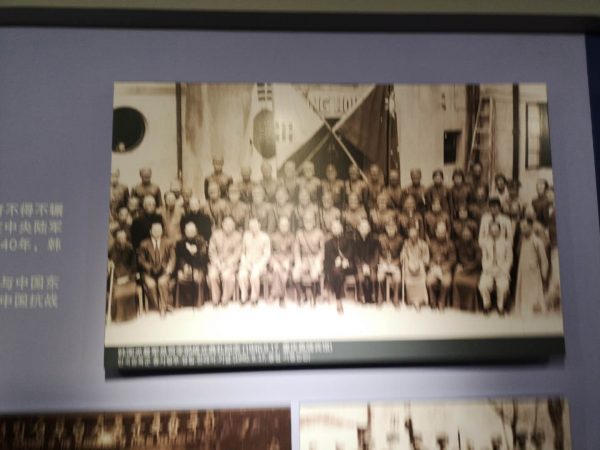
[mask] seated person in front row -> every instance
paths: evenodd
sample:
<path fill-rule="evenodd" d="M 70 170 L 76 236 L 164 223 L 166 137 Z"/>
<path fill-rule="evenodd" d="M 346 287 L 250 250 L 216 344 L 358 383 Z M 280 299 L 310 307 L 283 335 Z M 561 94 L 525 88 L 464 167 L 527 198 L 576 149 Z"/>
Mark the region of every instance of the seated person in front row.
<path fill-rule="evenodd" d="M 295 238 L 293 233 L 290 229 L 290 223 L 289 218 L 285 216 L 279 217 L 278 230 L 271 236 L 271 258 L 269 264 L 272 276 L 271 282 L 270 295 L 271 299 L 278 299 L 283 307 L 286 292 L 287 282 L 291 274 L 292 266 L 294 259 L 294 252 Z"/>
<path fill-rule="evenodd" d="M 308 299 L 314 306 L 316 303 L 317 288 L 323 271 L 324 249 L 324 236 L 322 230 L 316 227 L 315 216 L 309 212 L 303 218 L 303 227 L 296 232 L 296 239 L 294 253 L 295 262 L 293 272 L 293 277 L 299 297 L 300 301 Z"/>
<path fill-rule="evenodd" d="M 244 232 L 242 243 L 242 248 L 238 278 L 241 294 L 241 299 L 242 305 L 248 301 L 248 295 L 250 290 L 250 299 L 253 304 L 257 303 L 259 298 L 261 278 L 265 271 L 271 255 L 271 244 L 269 236 L 265 232 L 261 230 L 260 221 L 256 218 L 249 219 L 248 231 Z"/>
<path fill-rule="evenodd" d="M 422 306 L 428 304 L 428 295 L 426 281 L 426 268 L 429 264 L 430 258 L 429 248 L 426 242 L 419 237 L 419 231 L 415 222 L 410 224 L 408 231 L 408 238 L 405 242 L 401 252 L 402 280 L 405 290 L 404 295 L 406 304 L 415 306 L 418 310 Z"/>
<path fill-rule="evenodd" d="M 457 254 L 457 263 L 454 276 L 452 302 L 453 308 L 474 312 L 477 310 L 477 288 L 481 271 L 482 252 L 480 247 L 475 239 L 475 234 L 470 227 L 463 227 L 456 244 Z"/>
<path fill-rule="evenodd" d="M 377 268 L 379 248 L 379 243 L 376 236 L 372 233 L 368 220 L 362 219 L 358 226 L 358 235 L 354 243 L 354 265 L 356 268 L 358 289 L 359 293 L 359 301 L 366 303 L 370 303 L 377 302 L 378 293 L 376 288 L 377 278 Z"/>
<path fill-rule="evenodd" d="M 114 265 L 112 285 L 112 292 L 111 311 L 109 311 L 112 320 L 116 322 L 130 320 L 136 316 L 137 310 L 136 281 L 136 261 L 135 252 L 132 246 L 128 241 L 126 229 L 120 228 L 114 232 L 114 242 L 109 251 L 108 255 L 109 259 Z"/>
<path fill-rule="evenodd" d="M 238 272 L 242 247 L 242 234 L 235 227 L 235 223 L 232 217 L 226 216 L 223 220 L 222 229 L 218 229 L 213 232 L 209 245 L 209 258 L 208 279 L 211 295 L 213 305 L 221 304 L 226 305 L 232 297 L 235 289 L 235 277 Z"/>
<path fill-rule="evenodd" d="M 343 309 L 341 301 L 342 300 L 345 277 L 353 273 L 354 269 L 352 264 L 354 260 L 352 240 L 347 237 L 343 232 L 343 228 L 341 222 L 336 219 L 331 223 L 331 238 L 326 241 L 324 253 L 324 262 L 326 281 L 335 295 L 338 312 L 342 313 Z"/>
<path fill-rule="evenodd" d="M 505 303 L 509 289 L 510 272 L 513 260 L 512 243 L 501 235 L 501 228 L 499 222 L 492 222 L 488 224 L 488 231 L 480 242 L 482 253 L 482 272 L 479 283 L 479 288 L 482 298 L 484 310 L 488 311 L 492 308 L 491 293 L 496 287 L 497 308 L 500 313 L 504 312 Z"/>
<path fill-rule="evenodd" d="M 379 293 L 380 299 L 384 299 L 383 292 L 383 287 L 387 276 L 390 276 L 394 295 L 393 302 L 394 306 L 399 306 L 399 295 L 401 279 L 400 260 L 400 256 L 404 240 L 397 230 L 397 225 L 395 221 L 391 220 L 385 224 L 385 232 L 379 236 L 379 261 L 377 269 L 377 279 L 380 289 Z"/>
<path fill-rule="evenodd" d="M 151 224 L 150 233 L 150 237 L 144 240 L 140 245 L 138 252 L 138 264 L 142 271 L 142 280 L 150 303 L 160 311 L 161 315 L 165 314 L 167 309 L 171 307 L 171 278 L 175 268 L 175 248 L 171 241 L 163 237 L 163 227 L 162 223 L 157 221 Z"/>
<path fill-rule="evenodd" d="M 199 307 L 203 305 L 204 301 L 204 287 L 208 261 L 208 244 L 198 232 L 194 222 L 185 223 L 183 238 L 175 244 L 177 278 L 180 300 L 185 297 L 189 297 L 190 293 L 196 293 L 192 303 Z"/>
<path fill-rule="evenodd" d="M 430 242 L 430 263 L 427 278 L 427 284 L 429 296 L 429 303 L 432 308 L 444 309 L 447 301 L 447 295 L 451 286 L 453 269 L 456 262 L 456 250 L 453 242 L 449 239 L 447 225 L 443 222 L 439 222 L 436 227 L 435 232 L 435 236 Z"/>

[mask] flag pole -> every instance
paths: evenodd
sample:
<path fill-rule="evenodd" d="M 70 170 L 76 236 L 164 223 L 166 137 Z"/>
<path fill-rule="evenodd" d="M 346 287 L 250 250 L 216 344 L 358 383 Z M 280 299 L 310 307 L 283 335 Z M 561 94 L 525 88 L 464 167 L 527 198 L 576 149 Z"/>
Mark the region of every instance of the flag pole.
<path fill-rule="evenodd" d="M 302 92 L 298 87 L 294 86 L 294 87 L 305 99 L 313 111 L 317 115 L 338 144 L 343 150 L 354 165 L 358 168 L 361 175 L 365 181 L 369 181 L 367 177 L 358 164 L 348 149 L 329 124 L 314 105 L 309 98 L 307 93 Z"/>

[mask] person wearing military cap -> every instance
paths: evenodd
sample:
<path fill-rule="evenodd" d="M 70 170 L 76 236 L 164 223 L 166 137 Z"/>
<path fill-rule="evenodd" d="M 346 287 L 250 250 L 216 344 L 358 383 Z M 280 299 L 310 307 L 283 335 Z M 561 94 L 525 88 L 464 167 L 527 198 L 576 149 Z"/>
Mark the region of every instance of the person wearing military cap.
<path fill-rule="evenodd" d="M 265 192 L 265 199 L 267 202 L 272 203 L 275 201 L 275 197 L 276 191 L 278 187 L 278 183 L 277 179 L 273 177 L 273 171 L 272 167 L 270 163 L 266 161 L 261 164 L 261 171 L 262 177 L 259 183 L 263 188 Z"/>
<path fill-rule="evenodd" d="M 250 212 L 250 205 L 240 200 L 240 193 L 239 188 L 236 184 L 231 184 L 228 189 L 228 200 L 224 216 L 228 216 L 232 218 L 234 222 L 236 230 L 243 233 L 247 228 Z"/>
<path fill-rule="evenodd" d="M 220 196 L 220 190 L 218 184 L 213 181 L 209 182 L 207 187 L 208 191 L 208 197 L 206 202 L 204 205 L 204 213 L 210 218 L 212 227 L 219 228 L 224 216 L 227 212 L 228 208 L 227 205 L 227 201 Z"/>
<path fill-rule="evenodd" d="M 391 201 L 391 205 L 389 205 L 399 211 L 402 207 L 402 196 L 403 190 L 400 184 L 400 174 L 397 169 L 393 169 L 389 171 L 388 182 L 388 186 L 386 190 Z"/>
<path fill-rule="evenodd" d="M 141 182 L 134 187 L 131 194 L 141 200 L 140 202 L 148 195 L 152 196 L 155 200 L 157 209 L 162 206 L 162 196 L 161 191 L 158 185 L 152 183 L 152 169 L 145 167 L 139 170 Z"/>
<path fill-rule="evenodd" d="M 271 271 L 271 278 L 270 297 L 274 300 L 278 300 L 283 307 L 286 294 L 286 288 L 289 277 L 290 279 L 294 258 L 294 254 L 295 238 L 293 233 L 290 229 L 290 222 L 289 218 L 285 216 L 280 216 L 278 223 L 278 229 L 271 237 L 271 246 L 272 252 L 269 264 Z"/>
<path fill-rule="evenodd" d="M 346 180 L 344 184 L 345 188 L 345 194 L 346 200 L 349 204 L 350 194 L 356 194 L 359 203 L 364 206 L 365 202 L 365 197 L 367 188 L 367 184 L 365 180 L 361 177 L 360 169 L 355 164 L 351 164 L 348 169 L 348 180 Z"/>
<path fill-rule="evenodd" d="M 277 227 L 273 210 L 273 206 L 265 201 L 265 193 L 262 186 L 256 185 L 252 192 L 252 202 L 250 207 L 249 218 L 250 219 L 254 218 L 258 220 L 261 230 L 269 234 L 273 233 Z"/>
<path fill-rule="evenodd" d="M 298 178 L 299 189 L 304 189 L 308 192 L 310 199 L 311 203 L 317 204 L 319 198 L 319 194 L 321 187 L 321 180 L 315 176 L 315 167 L 313 161 L 305 161 L 302 165 L 302 176 Z"/>
<path fill-rule="evenodd" d="M 337 170 L 334 164 L 327 164 L 325 171 L 325 179 L 321 181 L 321 198 L 327 193 L 332 197 L 333 205 L 337 208 L 341 208 L 344 203 L 344 182 L 337 178 Z"/>
<path fill-rule="evenodd" d="M 211 182 L 216 182 L 219 187 L 221 197 L 224 198 L 227 196 L 227 190 L 229 186 L 233 181 L 232 177 L 223 172 L 224 162 L 223 156 L 214 156 L 212 159 L 213 169 L 213 173 L 207 177 L 204 182 L 204 188 L 205 198 L 208 199 L 208 184 Z"/>

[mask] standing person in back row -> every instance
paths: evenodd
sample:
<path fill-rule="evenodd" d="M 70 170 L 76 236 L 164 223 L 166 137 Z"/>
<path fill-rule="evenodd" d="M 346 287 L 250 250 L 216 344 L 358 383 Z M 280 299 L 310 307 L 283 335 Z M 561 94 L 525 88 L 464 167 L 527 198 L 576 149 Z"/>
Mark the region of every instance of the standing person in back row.
<path fill-rule="evenodd" d="M 219 186 L 220 192 L 220 197 L 225 198 L 227 197 L 227 190 L 230 184 L 233 182 L 232 177 L 223 172 L 224 162 L 223 156 L 214 156 L 212 160 L 213 168 L 214 170 L 212 174 L 207 177 L 204 182 L 204 191 L 206 199 L 208 199 L 208 184 L 211 182 L 215 182 Z"/>
<path fill-rule="evenodd" d="M 146 167 L 140 169 L 139 173 L 141 182 L 135 186 L 132 190 L 132 195 L 138 198 L 142 202 L 145 197 L 149 195 L 153 197 L 156 203 L 156 207 L 159 208 L 162 206 L 162 196 L 161 191 L 158 185 L 152 183 L 152 169 Z"/>

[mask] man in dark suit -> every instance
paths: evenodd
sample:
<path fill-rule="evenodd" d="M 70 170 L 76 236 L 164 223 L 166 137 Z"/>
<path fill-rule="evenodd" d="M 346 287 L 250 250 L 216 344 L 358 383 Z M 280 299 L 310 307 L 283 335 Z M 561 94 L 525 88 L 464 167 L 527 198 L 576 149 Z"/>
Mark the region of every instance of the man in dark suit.
<path fill-rule="evenodd" d="M 150 237 L 141 242 L 138 252 L 138 263 L 142 270 L 142 278 L 145 289 L 151 303 L 159 309 L 162 316 L 171 305 L 170 294 L 170 289 L 172 285 L 171 278 L 175 268 L 175 248 L 171 241 L 163 236 L 163 226 L 161 221 L 156 221 L 151 224 L 150 231 Z"/>
<path fill-rule="evenodd" d="M 198 232 L 194 222 L 190 221 L 185 224 L 184 231 L 184 237 L 176 243 L 175 248 L 177 275 L 177 281 L 179 284 L 179 290 L 180 296 L 183 294 L 189 294 L 190 289 L 181 289 L 185 286 L 194 288 L 190 290 L 196 293 L 195 305 L 200 306 L 204 303 L 204 284 L 207 270 L 208 258 L 208 243 Z"/>
<path fill-rule="evenodd" d="M 182 235 L 185 233 L 185 225 L 189 222 L 193 222 L 195 225 L 197 230 L 207 243 L 210 241 L 212 230 L 211 218 L 201 209 L 201 205 L 199 199 L 193 195 L 189 201 L 189 211 L 183 215 L 180 221 L 180 227 Z"/>
<path fill-rule="evenodd" d="M 343 234 L 343 228 L 341 223 L 337 218 L 332 222 L 331 229 L 332 237 L 325 243 L 324 256 L 324 264 L 326 281 L 336 297 L 337 309 L 339 313 L 343 312 L 342 300 L 344 280 L 346 276 L 353 273 L 354 269 L 352 265 L 353 259 L 352 246 L 352 242 L 348 237 Z"/>
<path fill-rule="evenodd" d="M 156 211 L 156 202 L 153 196 L 149 195 L 143 199 L 143 211 L 138 217 L 133 219 L 131 226 L 131 242 L 135 250 L 138 249 L 142 241 L 150 237 L 150 232 L 151 224 L 155 222 L 163 222 L 162 216 Z"/>

